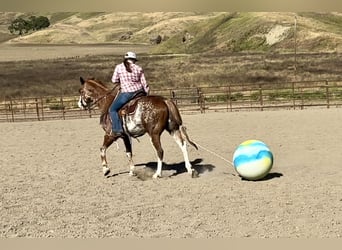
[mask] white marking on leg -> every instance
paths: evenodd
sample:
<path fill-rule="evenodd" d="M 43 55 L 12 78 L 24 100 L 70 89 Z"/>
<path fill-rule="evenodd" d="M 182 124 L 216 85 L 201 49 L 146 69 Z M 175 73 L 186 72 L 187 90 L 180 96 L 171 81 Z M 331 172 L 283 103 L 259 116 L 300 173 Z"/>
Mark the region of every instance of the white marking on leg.
<path fill-rule="evenodd" d="M 154 180 L 155 179 L 159 177 L 161 177 L 162 167 L 162 161 L 158 156 L 157 169 L 157 170 L 153 176 Z"/>
<path fill-rule="evenodd" d="M 157 179 L 155 178 L 161 177 L 162 171 L 162 160 L 158 157 L 158 153 L 153 144 L 152 139 L 151 137 L 150 140 L 150 141 L 155 152 L 157 156 L 157 169 L 155 173 L 153 174 L 152 178 Z"/>
<path fill-rule="evenodd" d="M 132 176 L 134 175 L 134 172 L 135 166 L 132 159 L 132 153 L 128 152 L 126 154 L 129 160 L 129 170 L 130 168 L 129 173 L 129 175 Z"/>
<path fill-rule="evenodd" d="M 176 131 L 173 135 L 173 137 L 176 142 L 180 148 L 183 154 L 184 159 L 185 163 L 185 167 L 186 167 L 188 173 L 191 174 L 192 174 L 192 166 L 189 160 L 188 154 L 187 150 L 186 141 L 182 139 L 179 131 Z"/>
<path fill-rule="evenodd" d="M 102 161 L 102 167 L 103 173 L 105 176 L 109 174 L 110 170 L 107 165 L 106 156 L 106 148 L 104 147 L 103 146 L 100 150 L 101 153 L 100 153 Z"/>
<path fill-rule="evenodd" d="M 107 148 L 103 147 L 100 149 L 100 153 L 102 157 L 105 157 L 106 155 L 106 149 Z"/>

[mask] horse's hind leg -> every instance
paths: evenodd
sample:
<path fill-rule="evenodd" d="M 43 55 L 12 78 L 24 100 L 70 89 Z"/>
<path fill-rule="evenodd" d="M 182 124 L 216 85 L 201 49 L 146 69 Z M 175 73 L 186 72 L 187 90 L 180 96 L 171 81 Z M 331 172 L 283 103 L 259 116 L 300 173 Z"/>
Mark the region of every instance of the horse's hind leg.
<path fill-rule="evenodd" d="M 187 149 L 186 142 L 183 138 L 181 134 L 180 130 L 176 130 L 174 131 L 173 132 L 173 137 L 176 142 L 180 148 L 183 154 L 184 159 L 185 163 L 185 167 L 186 167 L 188 173 L 191 174 L 192 174 L 193 171 L 192 166 L 189 160 Z"/>
<path fill-rule="evenodd" d="M 153 176 L 153 178 L 156 178 L 161 177 L 162 171 L 162 167 L 163 153 L 164 153 L 161 145 L 160 138 L 160 134 L 152 135 L 151 136 L 151 142 L 156 152 L 157 156 L 157 161 L 158 159 L 157 165 L 157 169 Z"/>
<path fill-rule="evenodd" d="M 129 175 L 132 176 L 134 175 L 134 172 L 135 166 L 132 159 L 132 146 L 131 141 L 129 136 L 125 134 L 123 138 L 124 144 L 125 144 L 126 152 L 127 158 L 128 156 L 130 170 L 129 171 Z"/>
<path fill-rule="evenodd" d="M 110 172 L 106 158 L 106 151 L 109 146 L 114 142 L 114 139 L 106 134 L 104 137 L 103 145 L 100 149 L 101 158 L 103 171 L 104 176 L 107 176 Z"/>

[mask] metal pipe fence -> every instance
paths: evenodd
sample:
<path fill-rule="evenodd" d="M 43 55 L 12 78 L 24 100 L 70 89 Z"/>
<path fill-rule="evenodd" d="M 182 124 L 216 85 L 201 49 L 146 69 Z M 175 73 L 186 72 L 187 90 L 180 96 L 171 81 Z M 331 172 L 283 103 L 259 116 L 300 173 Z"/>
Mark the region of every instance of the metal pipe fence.
<path fill-rule="evenodd" d="M 173 99 L 182 113 L 199 113 L 224 111 L 229 112 L 248 110 L 266 110 L 289 109 L 324 108 L 342 107 L 342 81 L 303 81 L 299 82 L 279 83 L 270 84 L 268 83 L 256 84 L 233 84 L 221 86 L 183 88 L 160 90 L 153 91 L 152 94 L 162 95 L 162 96 Z M 80 110 L 77 105 L 79 96 L 67 96 L 51 97 L 41 97 L 14 99 L 7 99 L 0 102 L 0 122 L 40 121 L 49 120 L 62 120 L 95 117 L 99 117 L 100 113 L 96 108 L 90 111 Z"/>

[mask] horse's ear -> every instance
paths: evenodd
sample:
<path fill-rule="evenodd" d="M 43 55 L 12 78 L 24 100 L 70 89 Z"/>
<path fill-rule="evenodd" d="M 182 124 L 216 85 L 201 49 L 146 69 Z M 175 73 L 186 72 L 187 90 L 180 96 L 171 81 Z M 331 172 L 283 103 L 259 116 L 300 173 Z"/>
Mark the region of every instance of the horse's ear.
<path fill-rule="evenodd" d="M 82 85 L 85 83 L 85 79 L 84 81 L 83 77 L 80 77 L 80 81 Z"/>

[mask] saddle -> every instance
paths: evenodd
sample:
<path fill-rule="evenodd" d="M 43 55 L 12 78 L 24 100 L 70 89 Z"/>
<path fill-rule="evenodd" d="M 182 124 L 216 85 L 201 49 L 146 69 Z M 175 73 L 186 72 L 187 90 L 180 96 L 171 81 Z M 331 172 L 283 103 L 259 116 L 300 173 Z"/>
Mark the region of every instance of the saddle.
<path fill-rule="evenodd" d="M 146 92 L 142 91 L 137 92 L 128 103 L 127 103 L 120 109 L 118 113 L 121 118 L 126 115 L 133 115 L 135 113 L 137 106 L 137 102 L 142 96 L 146 96 Z"/>
<path fill-rule="evenodd" d="M 138 100 L 142 97 L 147 95 L 146 92 L 142 91 L 137 92 L 128 103 L 127 103 L 120 109 L 118 113 L 121 120 L 122 120 L 124 116 L 128 115 L 132 115 L 135 113 L 137 106 Z M 102 125 L 103 129 L 109 133 L 111 131 L 111 127 L 110 122 L 111 124 L 111 119 L 109 113 L 109 109 L 108 111 L 101 114 L 100 119 L 100 124 Z"/>

